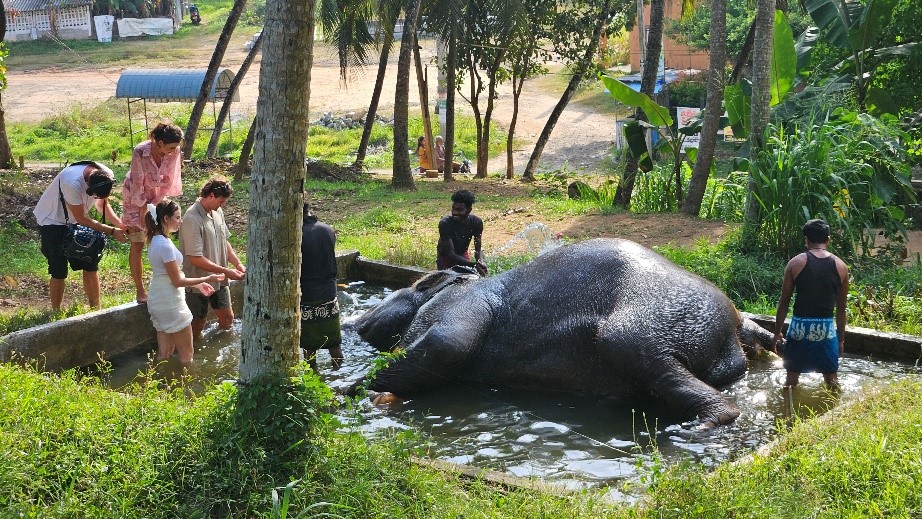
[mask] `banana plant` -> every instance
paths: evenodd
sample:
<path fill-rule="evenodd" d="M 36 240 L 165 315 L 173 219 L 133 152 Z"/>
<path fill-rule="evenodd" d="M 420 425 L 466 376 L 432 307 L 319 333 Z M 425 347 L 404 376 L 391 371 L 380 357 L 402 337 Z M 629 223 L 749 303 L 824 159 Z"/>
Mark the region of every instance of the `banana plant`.
<path fill-rule="evenodd" d="M 638 158 L 639 166 L 642 171 L 647 172 L 652 169 L 652 164 L 643 133 L 643 127 L 655 129 L 659 132 L 662 138 L 657 145 L 665 148 L 672 154 L 674 170 L 673 174 L 676 184 L 676 193 L 677 203 L 681 204 L 682 196 L 682 185 L 681 166 L 682 142 L 685 136 L 700 132 L 700 124 L 673 130 L 674 121 L 671 116 L 669 108 L 658 104 L 644 93 L 636 91 L 625 84 L 610 76 L 603 75 L 599 77 L 612 97 L 624 105 L 642 110 L 647 118 L 647 122 L 633 122 L 624 126 L 625 139 L 632 154 Z"/>
<path fill-rule="evenodd" d="M 792 89 L 797 78 L 798 56 L 791 28 L 786 16 L 781 10 L 775 12 L 772 58 L 770 74 L 771 80 L 771 97 L 770 106 L 778 105 Z M 748 137 L 750 128 L 750 113 L 752 89 L 751 82 L 747 79 L 743 79 L 738 82 L 727 86 L 724 92 L 724 102 L 730 125 L 734 131 L 734 135 L 743 138 Z M 803 49 L 812 48 L 812 41 L 806 39 L 800 41 Z"/>
<path fill-rule="evenodd" d="M 854 83 L 860 111 L 870 111 L 874 113 L 894 113 L 899 108 L 886 91 L 872 88 L 874 73 L 878 64 L 894 57 L 908 55 L 918 43 L 912 42 L 894 46 L 880 47 L 875 46 L 879 34 L 891 21 L 893 12 L 898 4 L 899 0 L 805 0 L 803 4 L 822 33 L 824 41 L 832 46 L 848 51 L 851 57 L 834 66 L 833 73 L 840 76 L 845 75 Z"/>

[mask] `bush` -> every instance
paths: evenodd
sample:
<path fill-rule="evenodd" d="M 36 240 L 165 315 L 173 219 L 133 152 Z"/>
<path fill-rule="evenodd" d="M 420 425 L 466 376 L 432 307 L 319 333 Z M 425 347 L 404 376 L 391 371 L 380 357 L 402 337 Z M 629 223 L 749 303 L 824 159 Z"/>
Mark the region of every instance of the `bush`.
<path fill-rule="evenodd" d="M 802 223 L 811 218 L 823 218 L 830 224 L 832 247 L 848 261 L 870 260 L 883 252 L 901 253 L 906 231 L 903 225 L 905 215 L 900 203 L 913 198 L 905 152 L 900 142 L 904 134 L 897 129 L 895 117 L 879 120 L 869 115 L 837 112 L 839 119 L 794 125 L 791 129 L 776 126 L 768 128 L 766 144 L 751 166 L 755 180 L 754 196 L 760 205 L 760 216 L 752 246 L 786 257 L 802 248 Z M 879 232 L 884 238 L 884 246 L 879 248 L 875 240 Z"/>

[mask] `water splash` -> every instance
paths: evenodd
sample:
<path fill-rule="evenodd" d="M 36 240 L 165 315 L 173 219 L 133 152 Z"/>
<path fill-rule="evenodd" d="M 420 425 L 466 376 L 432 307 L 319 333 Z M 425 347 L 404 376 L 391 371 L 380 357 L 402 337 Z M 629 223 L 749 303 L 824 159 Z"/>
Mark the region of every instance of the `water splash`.
<path fill-rule="evenodd" d="M 564 243 L 543 223 L 539 222 L 535 222 L 527 225 L 504 245 L 493 251 L 494 255 L 505 253 L 510 251 L 524 253 L 531 253 L 536 252 L 540 254 L 559 247 Z"/>

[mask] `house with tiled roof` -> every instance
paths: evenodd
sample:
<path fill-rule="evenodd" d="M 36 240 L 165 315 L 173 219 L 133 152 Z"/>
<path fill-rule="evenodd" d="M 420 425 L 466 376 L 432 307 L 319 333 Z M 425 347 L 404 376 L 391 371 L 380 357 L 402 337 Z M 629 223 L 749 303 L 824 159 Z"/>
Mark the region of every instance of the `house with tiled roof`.
<path fill-rule="evenodd" d="M 84 39 L 93 37 L 91 11 L 94 0 L 3 0 L 6 13 L 6 41 L 12 41 L 36 39 L 44 37 L 52 37 L 62 39 Z"/>

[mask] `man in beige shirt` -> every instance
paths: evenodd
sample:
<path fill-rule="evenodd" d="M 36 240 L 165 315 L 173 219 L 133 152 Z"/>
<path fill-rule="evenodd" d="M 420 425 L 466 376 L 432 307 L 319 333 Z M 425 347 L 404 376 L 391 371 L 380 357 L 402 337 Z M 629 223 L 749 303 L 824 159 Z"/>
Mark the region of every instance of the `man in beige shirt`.
<path fill-rule="evenodd" d="M 179 233 L 179 249 L 184 254 L 183 270 L 186 277 L 203 277 L 213 273 L 225 274 L 225 281 L 213 284 L 215 292 L 209 296 L 204 295 L 194 287 L 186 289 L 186 302 L 193 316 L 192 331 L 195 336 L 200 336 L 204 328 L 209 307 L 213 309 L 220 328 L 225 330 L 231 328 L 234 317 L 228 285 L 229 280 L 243 280 L 246 269 L 236 254 L 228 239 L 230 234 L 224 219 L 223 208 L 232 193 L 232 186 L 224 178 L 213 178 L 205 183 L 200 192 L 200 198 L 185 212 Z M 227 268 L 231 264 L 235 268 Z"/>

